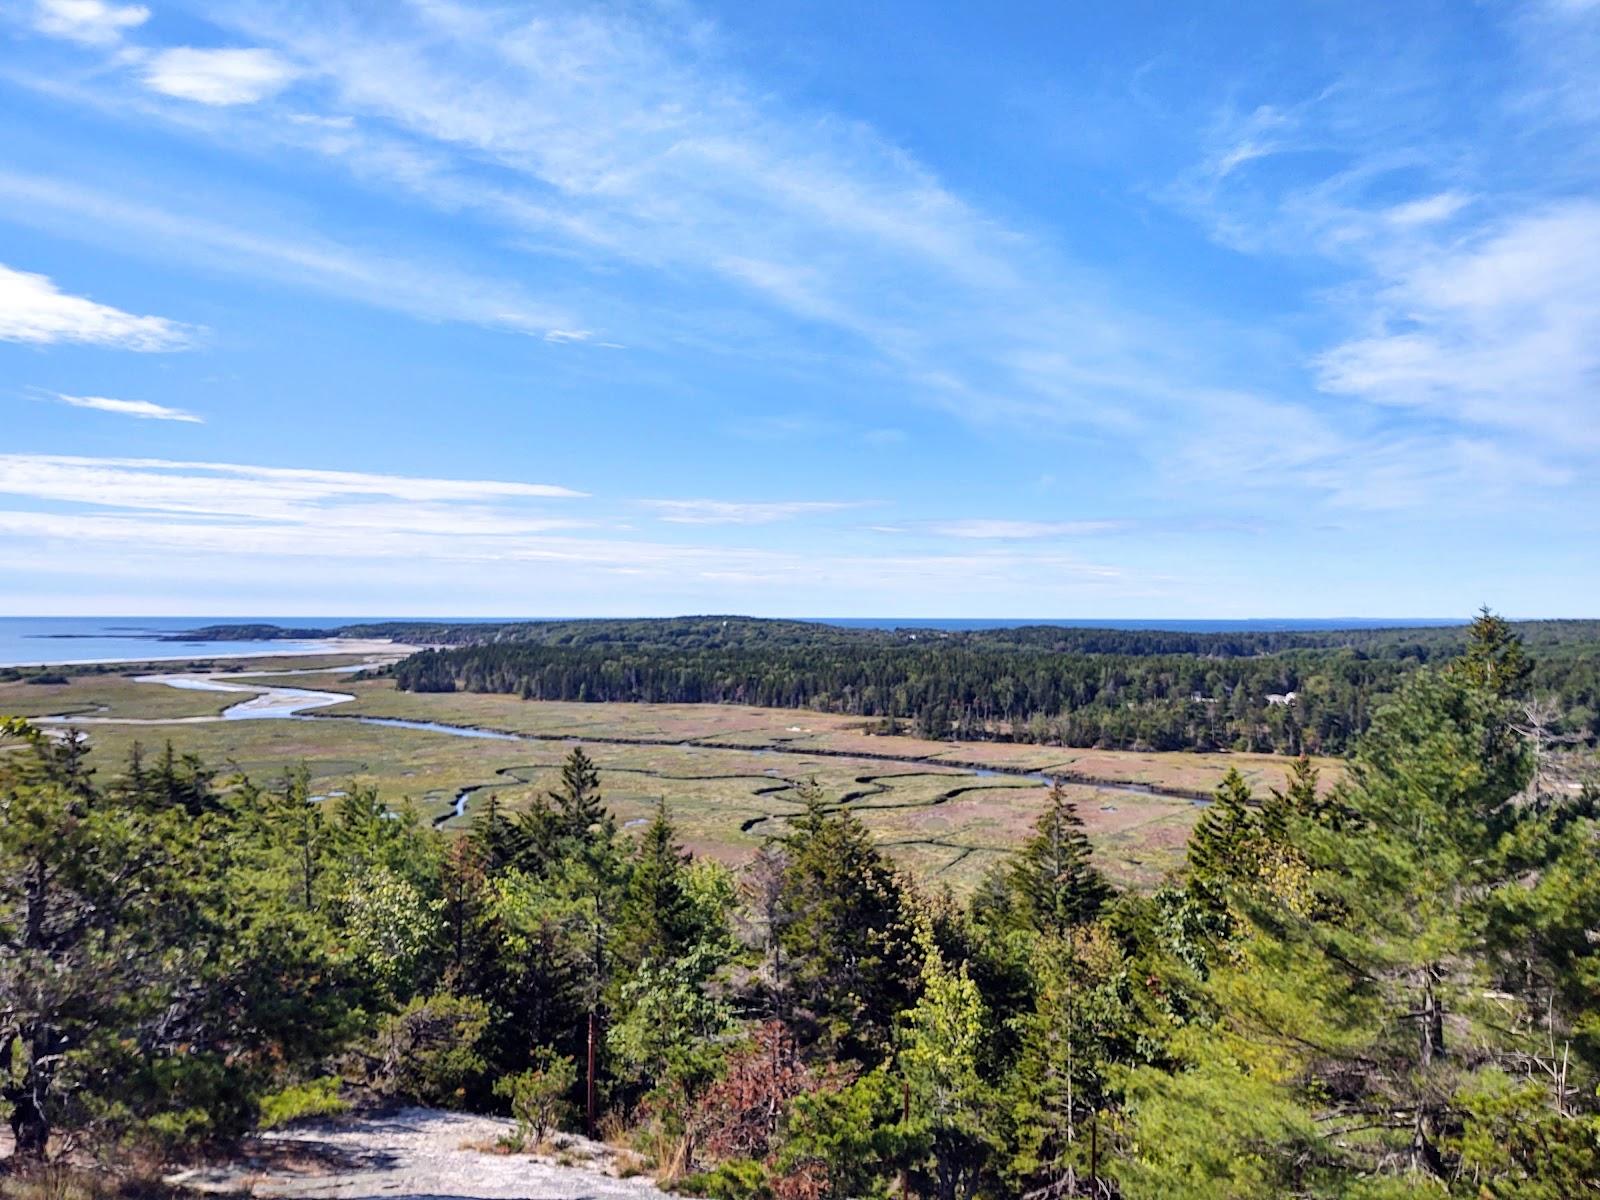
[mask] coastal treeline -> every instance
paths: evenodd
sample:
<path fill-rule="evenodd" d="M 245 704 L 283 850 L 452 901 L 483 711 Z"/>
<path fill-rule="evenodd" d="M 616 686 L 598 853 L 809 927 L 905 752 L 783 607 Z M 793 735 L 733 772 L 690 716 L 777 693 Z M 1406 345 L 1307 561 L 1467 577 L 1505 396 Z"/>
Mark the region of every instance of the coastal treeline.
<path fill-rule="evenodd" d="M 927 738 L 989 739 L 1115 749 L 1272 751 L 1290 754 L 1344 754 L 1406 675 L 1462 654 L 1467 636 L 1460 628 L 1208 634 L 1039 627 L 959 633 L 841 629 L 829 626 L 729 618 L 686 618 L 660 621 L 570 622 L 518 627 L 518 637 L 419 652 L 391 669 L 399 688 L 418 692 L 463 691 L 515 694 L 531 700 L 733 704 L 811 709 L 872 719 L 883 732 L 904 732 Z M 1600 622 L 1541 622 L 1531 628 L 1546 649 L 1530 686 L 1535 695 L 1551 697 L 1562 715 L 1562 732 L 1592 745 L 1600 706 Z"/>
<path fill-rule="evenodd" d="M 699 648 L 749 649 L 889 646 L 920 641 L 988 649 L 1046 650 L 1057 653 L 1247 657 L 1300 649 L 1353 649 L 1381 656 L 1428 658 L 1459 655 L 1468 640 L 1467 624 L 1352 628 L 1202 631 L 1039 624 L 966 630 L 917 627 L 852 626 L 810 621 L 712 615 L 663 618 L 602 618 L 502 621 L 386 621 L 313 628 L 284 627 L 265 623 L 213 625 L 166 635 L 167 639 L 180 642 L 328 638 L 337 637 L 387 639 L 416 645 L 455 646 L 507 643 L 573 647 L 611 645 Z M 1517 634 L 1530 649 L 1543 655 L 1565 646 L 1600 643 L 1600 620 L 1545 620 L 1512 623 Z"/>
<path fill-rule="evenodd" d="M 556 1129 L 592 1128 L 689 1195 L 786 1200 L 862 1197 L 984 1198 L 1579 1197 L 1600 1191 L 1600 794 L 1526 711 L 1533 664 L 1506 624 L 1485 615 L 1462 657 L 1411 671 L 1373 715 L 1344 780 L 1329 790 L 1303 757 L 1263 796 L 1230 773 L 1193 832 L 1185 868 L 1151 894 L 1118 892 L 1103 876 L 1066 792 L 1053 788 L 1028 839 L 963 902 L 900 874 L 847 808 L 802 788 L 786 829 L 737 872 L 684 851 L 666 802 L 637 834 L 617 829 L 593 764 L 575 747 L 555 790 L 516 813 L 488 798 L 465 835 L 452 838 L 361 790 L 317 801 L 294 770 L 271 784 L 215 776 L 193 759 L 137 756 L 103 783 L 86 770 L 81 739 L 51 739 L 14 720 L 0 758 L 0 1091 L 23 1159 L 71 1147 L 123 1164 L 221 1147 L 249 1129 L 376 1098 L 504 1112 L 518 1122 L 506 1150 L 536 1147 Z"/>

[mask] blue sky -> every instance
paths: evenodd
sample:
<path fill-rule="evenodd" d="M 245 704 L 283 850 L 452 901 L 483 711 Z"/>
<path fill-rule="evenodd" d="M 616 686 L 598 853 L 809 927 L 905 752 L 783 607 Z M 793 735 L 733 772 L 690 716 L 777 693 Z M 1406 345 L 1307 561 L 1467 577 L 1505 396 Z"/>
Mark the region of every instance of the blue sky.
<path fill-rule="evenodd" d="M 1137 617 L 1464 615 L 1483 602 L 1520 616 L 1595 615 L 1600 560 L 1600 3 L 1572 0 L 1523 4 L 519 4 L 18 0 L 0 19 L 0 611 L 16 614 L 670 614 Z"/>

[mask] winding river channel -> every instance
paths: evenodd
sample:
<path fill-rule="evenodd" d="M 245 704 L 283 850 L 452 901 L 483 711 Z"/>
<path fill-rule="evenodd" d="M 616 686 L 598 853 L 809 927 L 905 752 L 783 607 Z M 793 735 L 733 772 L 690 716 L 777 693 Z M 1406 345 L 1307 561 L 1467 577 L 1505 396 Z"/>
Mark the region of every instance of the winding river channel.
<path fill-rule="evenodd" d="M 186 690 L 247 695 L 215 715 L 156 718 L 138 718 L 89 715 L 64 715 L 41 718 L 39 722 L 59 726 L 188 724 L 264 720 L 336 720 L 472 739 L 538 743 L 582 741 L 602 745 L 667 745 L 732 751 L 747 754 L 845 758 L 856 760 L 921 764 L 978 776 L 1005 776 L 1031 779 L 1048 786 L 1051 776 L 1035 769 L 988 764 L 969 764 L 917 755 L 834 750 L 778 745 L 756 747 L 698 739 L 669 742 L 638 738 L 587 736 L 580 739 L 566 734 L 521 734 L 475 726 L 354 714 L 313 714 L 357 699 L 353 694 L 255 682 L 261 678 L 313 674 L 353 673 L 370 668 L 370 663 L 330 669 L 266 671 L 240 675 L 221 673 L 160 673 L 137 676 L 135 681 Z M 1065 776 L 1066 782 L 1079 783 L 1101 790 L 1145 797 L 1162 796 L 1203 804 L 1210 799 L 1203 793 L 1106 780 Z M 465 815 L 471 794 L 489 784 L 478 784 L 463 788 L 437 825 Z"/>

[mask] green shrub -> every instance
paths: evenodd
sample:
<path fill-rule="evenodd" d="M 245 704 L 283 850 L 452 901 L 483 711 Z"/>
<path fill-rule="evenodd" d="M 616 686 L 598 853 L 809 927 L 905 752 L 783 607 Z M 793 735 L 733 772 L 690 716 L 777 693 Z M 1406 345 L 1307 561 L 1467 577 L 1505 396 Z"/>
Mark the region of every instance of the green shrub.
<path fill-rule="evenodd" d="M 572 1059 L 558 1055 L 548 1048 L 540 1048 L 534 1052 L 534 1067 L 517 1074 L 503 1077 L 495 1083 L 495 1094 L 509 1100 L 512 1114 L 518 1125 L 518 1139 L 535 1147 L 543 1144 L 550 1132 L 557 1127 L 570 1108 L 565 1098 L 577 1081 L 577 1068 Z"/>
<path fill-rule="evenodd" d="M 441 994 L 413 999 L 402 1011 L 386 1019 L 379 1033 L 376 1047 L 378 1063 L 371 1083 L 383 1094 L 426 1104 L 459 1105 L 487 1067 L 479 1045 L 489 1023 L 489 1008 L 480 1000 Z"/>
<path fill-rule="evenodd" d="M 259 1128 L 272 1129 L 297 1120 L 335 1115 L 346 1112 L 349 1106 L 338 1094 L 341 1081 L 335 1077 L 324 1077 L 288 1087 L 263 1097 L 260 1103 Z"/>
<path fill-rule="evenodd" d="M 682 1193 L 714 1200 L 765 1200 L 772 1195 L 769 1172 L 763 1163 L 747 1159 L 735 1159 L 722 1162 L 711 1170 L 686 1176 L 675 1186 Z"/>

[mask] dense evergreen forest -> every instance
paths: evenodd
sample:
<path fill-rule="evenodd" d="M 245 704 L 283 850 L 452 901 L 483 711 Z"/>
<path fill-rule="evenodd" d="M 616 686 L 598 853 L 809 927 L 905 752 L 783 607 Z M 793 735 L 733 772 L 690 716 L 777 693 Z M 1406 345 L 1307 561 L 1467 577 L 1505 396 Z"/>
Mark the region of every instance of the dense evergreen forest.
<path fill-rule="evenodd" d="M 1119 894 L 1104 881 L 1067 794 L 1053 790 L 1030 836 L 968 902 L 925 892 L 891 866 L 853 815 L 813 789 L 797 797 L 789 827 L 736 872 L 681 849 L 667 803 L 636 837 L 619 830 L 604 806 L 604 781 L 576 747 L 556 789 L 526 812 L 485 804 L 468 835 L 452 839 L 361 790 L 315 802 L 295 769 L 270 782 L 218 776 L 194 759 L 138 754 L 112 779 L 93 777 L 79 736 L 49 737 L 19 719 L 4 722 L 0 754 L 0 1103 L 17 1138 L 12 1170 L 70 1149 L 124 1170 L 226 1147 L 248 1129 L 380 1099 L 511 1113 L 518 1124 L 507 1150 L 538 1143 L 554 1128 L 592 1126 L 631 1148 L 669 1187 L 726 1200 L 1101 1198 L 1105 1200 L 1458 1197 L 1569 1200 L 1600 1190 L 1600 793 L 1528 710 L 1537 668 L 1506 624 L 1485 616 L 1459 656 L 1404 673 L 1355 746 L 1349 777 L 1329 792 L 1305 758 L 1288 763 L 1283 786 L 1262 800 L 1231 774 L 1196 827 L 1185 869 L 1152 894 Z"/>
<path fill-rule="evenodd" d="M 955 633 L 921 630 L 849 629 L 810 623 L 710 617 L 659 620 L 555 622 L 483 627 L 361 626 L 362 634 L 445 641 L 477 631 L 472 644 L 422 651 L 392 668 L 399 687 L 407 690 L 500 692 L 537 700 L 719 703 L 814 709 L 874 719 L 880 727 L 930 738 L 989 739 L 1124 749 L 1216 749 L 1343 754 L 1403 678 L 1425 665 L 1457 657 L 1468 643 L 1465 627 L 1305 632 L 1194 633 L 1039 627 Z M 1540 654 L 1532 692 L 1554 700 L 1567 734 L 1593 744 L 1600 707 L 1600 622 L 1557 621 L 1519 624 L 1517 633 Z"/>

